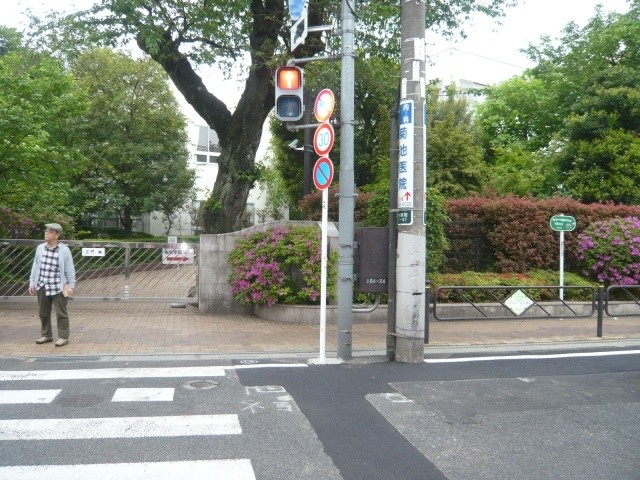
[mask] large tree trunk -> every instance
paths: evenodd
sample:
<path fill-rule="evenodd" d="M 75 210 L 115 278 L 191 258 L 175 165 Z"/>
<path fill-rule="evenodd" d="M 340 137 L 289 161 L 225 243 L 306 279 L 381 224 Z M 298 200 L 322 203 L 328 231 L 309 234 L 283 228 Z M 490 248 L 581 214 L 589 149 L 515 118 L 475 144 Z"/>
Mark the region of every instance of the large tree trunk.
<path fill-rule="evenodd" d="M 252 0 L 250 9 L 254 20 L 250 36 L 251 54 L 251 63 L 243 94 L 233 115 L 216 94 L 208 91 L 201 78 L 193 69 L 187 57 L 179 51 L 180 40 L 174 39 L 175 32 L 164 31 L 160 48 L 149 49 L 145 38 L 145 31 L 138 31 L 137 42 L 140 48 L 160 64 L 187 101 L 218 135 L 222 152 L 218 160 L 219 170 L 213 190 L 204 208 L 204 225 L 206 233 L 223 233 L 239 230 L 249 192 L 258 179 L 258 172 L 255 166 L 255 157 L 261 138 L 263 124 L 274 105 L 275 95 L 272 77 L 279 62 L 274 61 L 279 38 L 283 33 L 285 8 L 283 0 L 269 1 Z M 323 50 L 325 45 L 320 41 L 320 33 L 309 34 L 307 45 L 296 50 L 296 56 L 311 56 Z M 315 9 L 309 19 L 311 24 L 320 25 L 323 17 Z"/>
<path fill-rule="evenodd" d="M 122 221 L 124 230 L 127 237 L 131 237 L 132 233 L 132 228 L 133 222 L 131 206 L 126 205 L 122 213 Z"/>

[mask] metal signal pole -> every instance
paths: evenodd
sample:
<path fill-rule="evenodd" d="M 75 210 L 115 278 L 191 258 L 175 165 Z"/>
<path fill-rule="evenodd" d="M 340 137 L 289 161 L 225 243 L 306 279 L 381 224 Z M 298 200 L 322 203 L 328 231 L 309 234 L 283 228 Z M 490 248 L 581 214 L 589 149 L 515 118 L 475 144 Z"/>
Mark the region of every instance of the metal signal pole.
<path fill-rule="evenodd" d="M 417 363 L 424 360 L 426 260 L 425 225 L 426 195 L 426 113 L 425 94 L 426 90 L 425 69 L 425 0 L 401 0 L 401 81 L 399 127 L 398 182 L 398 210 L 397 214 L 398 228 L 396 278 L 396 360 L 402 362 Z"/>
<path fill-rule="evenodd" d="M 354 95 L 355 59 L 354 49 L 355 17 L 354 11 L 356 0 L 341 0 L 342 34 L 340 114 L 341 121 L 340 130 L 339 204 L 339 251 L 338 278 L 337 356 L 342 359 L 349 359 L 352 355 L 353 293 L 354 236 L 355 183 L 354 176 L 354 125 L 355 121 L 354 106 Z"/>

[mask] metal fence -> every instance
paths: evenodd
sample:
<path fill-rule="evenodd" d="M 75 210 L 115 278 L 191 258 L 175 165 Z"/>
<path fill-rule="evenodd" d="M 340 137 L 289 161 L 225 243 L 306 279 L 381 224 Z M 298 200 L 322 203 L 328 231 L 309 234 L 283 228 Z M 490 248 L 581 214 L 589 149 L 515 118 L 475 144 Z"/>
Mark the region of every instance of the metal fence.
<path fill-rule="evenodd" d="M 530 318 L 584 318 L 593 316 L 597 309 L 598 291 L 593 287 L 569 286 L 453 286 L 443 286 L 435 289 L 432 299 L 434 317 L 438 320 L 468 320 Z"/>
<path fill-rule="evenodd" d="M 198 303 L 198 262 L 199 246 L 195 244 L 184 244 L 91 242 L 75 241 L 63 241 L 71 250 L 76 271 L 77 283 L 73 296 L 73 300 L 86 301 L 126 300 L 144 302 L 167 302 Z M 0 240 L 0 300 L 21 302 L 31 300 L 28 291 L 30 273 L 36 247 L 43 242 L 38 240 Z"/>
<path fill-rule="evenodd" d="M 431 292 L 430 288 L 425 289 L 427 307 L 425 311 L 425 343 L 429 343 L 429 318 L 432 314 L 437 321 L 450 320 L 479 320 L 540 319 L 548 318 L 552 319 L 589 318 L 596 314 L 596 337 L 603 337 L 603 319 L 605 315 L 613 318 L 622 317 L 640 317 L 640 285 L 626 285 L 626 286 L 592 287 L 556 286 L 490 286 L 478 287 L 456 286 L 441 286 Z"/>
<path fill-rule="evenodd" d="M 487 236 L 488 229 L 486 224 L 478 220 L 449 221 L 446 226 L 446 235 L 449 242 L 449 249 L 446 253 L 445 260 L 443 266 L 443 272 L 448 273 L 457 273 L 465 271 L 474 271 L 478 272 L 490 270 L 494 260 L 493 248 Z"/>
<path fill-rule="evenodd" d="M 605 311 L 608 316 L 614 317 L 631 316 L 640 315 L 640 285 L 627 285 L 623 286 L 611 286 L 606 289 L 606 294 Z"/>

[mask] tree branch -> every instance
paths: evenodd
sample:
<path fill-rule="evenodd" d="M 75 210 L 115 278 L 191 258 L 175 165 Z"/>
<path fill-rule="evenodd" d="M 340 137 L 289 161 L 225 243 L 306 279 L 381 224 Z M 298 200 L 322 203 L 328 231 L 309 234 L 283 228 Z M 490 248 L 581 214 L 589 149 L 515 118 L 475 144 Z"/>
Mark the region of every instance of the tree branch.
<path fill-rule="evenodd" d="M 152 51 L 147 46 L 143 32 L 139 32 L 136 39 L 138 46 L 162 66 L 184 98 L 218 135 L 222 149 L 228 144 L 229 123 L 231 113 L 224 102 L 208 91 L 201 78 L 194 70 L 188 58 L 178 50 L 179 43 L 175 42 L 171 39 L 170 33 L 164 32 L 159 48 Z"/>

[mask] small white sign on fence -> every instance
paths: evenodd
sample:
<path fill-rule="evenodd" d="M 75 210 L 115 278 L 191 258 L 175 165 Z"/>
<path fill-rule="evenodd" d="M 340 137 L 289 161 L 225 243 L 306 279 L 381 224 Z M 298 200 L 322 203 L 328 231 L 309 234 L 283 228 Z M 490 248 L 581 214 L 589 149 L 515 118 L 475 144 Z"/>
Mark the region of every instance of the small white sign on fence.
<path fill-rule="evenodd" d="M 82 248 L 82 256 L 87 257 L 104 257 L 105 255 L 105 248 Z"/>
<path fill-rule="evenodd" d="M 515 314 L 519 316 L 523 313 L 530 307 L 534 304 L 534 301 L 530 298 L 521 290 L 517 290 L 505 301 L 505 305 Z"/>
<path fill-rule="evenodd" d="M 170 249 L 164 248 L 162 251 L 162 263 L 166 265 L 190 265 L 195 263 L 195 250 L 191 248 L 179 249 L 181 248 L 174 249 Z"/>

